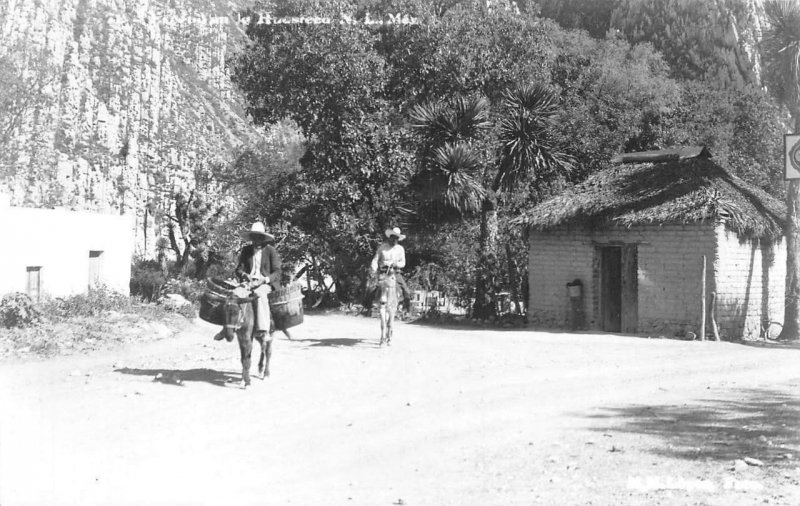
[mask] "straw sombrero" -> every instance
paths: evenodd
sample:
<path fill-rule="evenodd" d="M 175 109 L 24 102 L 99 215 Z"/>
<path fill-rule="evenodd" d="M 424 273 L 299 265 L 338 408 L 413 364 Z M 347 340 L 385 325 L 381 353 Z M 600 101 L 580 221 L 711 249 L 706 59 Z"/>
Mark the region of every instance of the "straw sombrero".
<path fill-rule="evenodd" d="M 407 236 L 403 235 L 398 227 L 393 227 L 395 228 L 386 229 L 385 234 L 387 238 L 391 237 L 392 236 L 396 236 L 398 237 L 398 241 L 403 241 L 406 237 Z"/>
<path fill-rule="evenodd" d="M 275 238 L 273 235 L 267 232 L 263 223 L 259 222 L 254 222 L 250 229 L 242 232 L 241 237 L 247 240 L 254 241 L 274 240 Z"/>

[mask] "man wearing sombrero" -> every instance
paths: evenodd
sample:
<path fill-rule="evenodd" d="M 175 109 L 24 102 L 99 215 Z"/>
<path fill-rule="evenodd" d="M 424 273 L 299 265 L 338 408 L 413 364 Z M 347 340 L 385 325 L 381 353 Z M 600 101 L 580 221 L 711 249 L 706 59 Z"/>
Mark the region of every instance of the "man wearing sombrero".
<path fill-rule="evenodd" d="M 280 287 L 281 275 L 281 260 L 274 246 L 270 244 L 275 239 L 273 235 L 267 232 L 263 223 L 255 222 L 250 229 L 242 232 L 241 236 L 251 243 L 242 248 L 235 271 L 235 277 L 241 282 L 246 282 L 250 291 L 258 297 L 255 307 L 255 331 L 267 334 L 270 329 L 270 312 L 268 295 L 271 291 Z M 214 338 L 218 340 L 225 334 L 221 332 Z M 265 340 L 270 338 L 266 335 Z"/>
<path fill-rule="evenodd" d="M 364 311 L 366 315 L 370 315 L 375 297 L 377 286 L 375 275 L 379 268 L 390 267 L 394 267 L 396 274 L 395 276 L 397 285 L 401 290 L 405 309 L 409 310 L 411 298 L 408 288 L 404 279 L 400 273 L 400 269 L 405 267 L 406 261 L 404 247 L 397 243 L 405 238 L 398 227 L 385 230 L 386 241 L 379 246 L 371 262 L 371 270 L 373 275 L 369 281 L 364 302 Z"/>

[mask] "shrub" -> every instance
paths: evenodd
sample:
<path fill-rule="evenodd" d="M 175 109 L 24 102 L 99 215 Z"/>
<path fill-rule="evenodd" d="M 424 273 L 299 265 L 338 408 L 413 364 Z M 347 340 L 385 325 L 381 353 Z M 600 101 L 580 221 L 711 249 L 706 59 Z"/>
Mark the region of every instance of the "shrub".
<path fill-rule="evenodd" d="M 129 297 L 113 291 L 106 287 L 100 286 L 90 289 L 86 294 L 78 294 L 63 298 L 58 298 L 48 302 L 44 306 L 45 311 L 57 319 L 65 319 L 71 317 L 83 316 L 94 317 L 110 311 L 118 311 L 123 312 L 130 311 L 132 305 Z"/>
<path fill-rule="evenodd" d="M 42 312 L 27 294 L 18 292 L 14 292 L 3 296 L 0 300 L 0 324 L 4 327 L 10 328 L 15 327 L 24 327 L 34 325 L 42 321 Z"/>
<path fill-rule="evenodd" d="M 160 294 L 163 286 L 166 282 L 166 278 L 161 267 L 158 262 L 151 260 L 139 260 L 132 265 L 130 285 L 130 292 L 132 296 L 137 296 L 146 301 L 152 302 L 156 300 Z"/>
<path fill-rule="evenodd" d="M 181 276 L 183 277 L 168 280 L 161 288 L 161 295 L 172 294 L 177 294 L 182 296 L 186 299 L 193 303 L 198 302 L 200 297 L 206 289 L 206 284 L 204 280 L 199 280 Z"/>

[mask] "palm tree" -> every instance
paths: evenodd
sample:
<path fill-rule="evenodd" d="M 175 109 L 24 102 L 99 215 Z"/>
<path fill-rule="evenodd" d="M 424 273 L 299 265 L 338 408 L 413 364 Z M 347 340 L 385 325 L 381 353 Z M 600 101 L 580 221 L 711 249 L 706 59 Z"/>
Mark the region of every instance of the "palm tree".
<path fill-rule="evenodd" d="M 416 106 L 411 112 L 411 124 L 422 140 L 418 152 L 420 169 L 411 180 L 411 186 L 420 202 L 422 210 L 427 217 L 435 220 L 472 213 L 478 211 L 485 194 L 481 179 L 484 163 L 476 144 L 491 126 L 489 119 L 489 101 L 482 97 L 459 97 L 449 102 L 430 103 Z"/>
<path fill-rule="evenodd" d="M 485 318 L 493 314 L 495 306 L 490 291 L 493 284 L 490 278 L 497 256 L 498 217 L 497 212 L 499 194 L 514 189 L 531 178 L 556 169 L 569 169 L 572 160 L 548 139 L 557 110 L 557 98 L 551 90 L 540 84 L 518 86 L 503 93 L 499 110 L 494 160 L 481 158 L 480 147 L 487 142 L 486 134 L 491 126 L 488 101 L 484 98 L 458 98 L 451 102 L 441 102 L 416 106 L 411 113 L 412 125 L 420 135 L 421 145 L 419 153 L 422 168 L 415 177 L 413 186 L 423 202 L 438 202 L 440 207 L 460 215 L 481 210 L 480 252 L 476 274 L 474 317 Z"/>
<path fill-rule="evenodd" d="M 767 87 L 776 99 L 788 109 L 791 115 L 795 132 L 800 132 L 800 4 L 795 0 L 768 0 L 764 6 L 769 29 L 765 30 L 762 42 L 762 53 L 765 64 L 764 73 Z M 800 180 L 789 180 L 786 197 L 787 207 L 786 234 L 787 256 L 784 325 L 779 338 L 785 340 L 796 340 L 800 338 L 800 262 L 798 262 L 798 246 L 800 246 L 800 218 L 797 213 L 800 208 Z"/>

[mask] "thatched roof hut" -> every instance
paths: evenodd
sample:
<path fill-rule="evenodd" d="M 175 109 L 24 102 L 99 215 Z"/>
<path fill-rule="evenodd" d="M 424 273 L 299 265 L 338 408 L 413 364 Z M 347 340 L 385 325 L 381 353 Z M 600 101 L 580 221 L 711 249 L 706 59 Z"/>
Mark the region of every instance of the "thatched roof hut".
<path fill-rule="evenodd" d="M 782 235 L 786 211 L 785 205 L 778 199 L 736 177 L 713 161 L 708 150 L 700 146 L 676 149 L 626 154 L 613 158 L 618 165 L 594 175 L 575 187 L 536 206 L 514 221 L 536 230 L 544 231 L 566 226 L 598 227 L 688 223 L 723 218 L 730 229 L 745 237 L 775 239 Z"/>
<path fill-rule="evenodd" d="M 714 162 L 705 147 L 622 154 L 613 160 L 617 164 L 569 190 L 538 205 L 514 221 L 528 226 L 529 319 L 539 326 L 585 328 L 608 331 L 680 336 L 701 335 L 708 326 L 702 316 L 715 313 L 722 338 L 759 337 L 761 321 L 779 320 L 782 316 L 787 246 L 782 239 L 786 209 L 781 201 L 736 177 Z M 713 308 L 702 294 L 716 294 Z"/>

